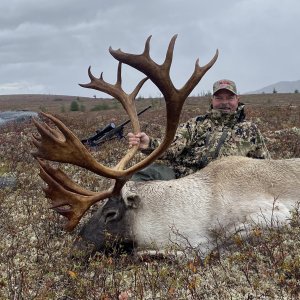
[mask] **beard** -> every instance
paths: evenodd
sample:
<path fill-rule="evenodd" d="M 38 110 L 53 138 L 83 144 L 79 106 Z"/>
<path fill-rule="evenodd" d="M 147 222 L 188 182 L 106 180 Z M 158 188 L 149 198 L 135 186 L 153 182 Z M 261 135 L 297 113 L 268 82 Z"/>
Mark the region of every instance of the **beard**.
<path fill-rule="evenodd" d="M 226 113 L 233 112 L 232 108 L 229 106 L 225 105 L 221 105 L 217 107 L 214 108 L 221 111 L 222 112 Z"/>

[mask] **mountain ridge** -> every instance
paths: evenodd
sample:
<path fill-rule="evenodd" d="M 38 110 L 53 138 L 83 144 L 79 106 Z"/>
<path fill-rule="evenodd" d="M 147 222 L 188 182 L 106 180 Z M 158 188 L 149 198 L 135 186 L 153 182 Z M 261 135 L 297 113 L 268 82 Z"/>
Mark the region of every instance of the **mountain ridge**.
<path fill-rule="evenodd" d="M 297 89 L 299 93 L 300 91 L 300 80 L 295 80 L 297 81 L 282 81 L 272 84 L 269 85 L 257 90 L 246 92 L 246 94 L 255 94 L 268 93 L 272 93 L 275 91 L 278 93 L 295 93 L 295 92 Z"/>

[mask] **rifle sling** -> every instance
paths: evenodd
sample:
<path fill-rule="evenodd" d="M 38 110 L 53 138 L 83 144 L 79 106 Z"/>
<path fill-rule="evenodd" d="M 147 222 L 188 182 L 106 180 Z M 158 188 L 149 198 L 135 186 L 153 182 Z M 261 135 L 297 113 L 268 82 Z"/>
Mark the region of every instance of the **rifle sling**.
<path fill-rule="evenodd" d="M 220 150 L 226 139 L 228 134 L 228 129 L 224 128 L 221 136 L 215 149 L 215 150 L 210 157 L 213 161 L 216 157 L 218 157 Z M 209 159 L 207 155 L 204 155 L 200 160 L 198 164 L 198 166 L 200 169 L 205 167 L 209 162 Z M 209 145 L 209 141 L 210 133 L 208 133 L 206 137 L 205 143 L 207 147 Z"/>
<path fill-rule="evenodd" d="M 215 150 L 212 156 L 213 159 L 216 159 L 214 158 L 218 157 L 220 150 L 226 139 L 228 134 L 228 130 L 226 127 L 223 131 L 223 132 L 219 140 Z"/>

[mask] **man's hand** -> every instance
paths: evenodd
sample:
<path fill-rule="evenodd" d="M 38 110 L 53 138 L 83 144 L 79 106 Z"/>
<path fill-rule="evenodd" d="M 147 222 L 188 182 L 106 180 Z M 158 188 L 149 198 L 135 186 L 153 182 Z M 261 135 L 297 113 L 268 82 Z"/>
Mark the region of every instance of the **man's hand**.
<path fill-rule="evenodd" d="M 130 148 L 135 145 L 139 145 L 139 149 L 147 149 L 149 146 L 150 139 L 148 135 L 146 133 L 142 132 L 136 134 L 130 133 L 129 132 L 127 136 L 129 140 L 129 146 Z"/>

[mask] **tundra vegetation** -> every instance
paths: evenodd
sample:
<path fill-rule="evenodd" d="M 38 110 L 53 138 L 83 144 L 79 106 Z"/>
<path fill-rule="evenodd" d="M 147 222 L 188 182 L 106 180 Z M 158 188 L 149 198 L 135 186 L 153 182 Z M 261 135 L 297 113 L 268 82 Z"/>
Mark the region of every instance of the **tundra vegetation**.
<path fill-rule="evenodd" d="M 275 222 L 263 228 L 258 224 L 247 230 L 247 239 L 242 239 L 239 235 L 229 236 L 221 227 L 216 233 L 216 250 L 203 259 L 191 248 L 182 249 L 183 255 L 162 257 L 158 255 L 154 258 L 146 254 L 137 258 L 125 254 L 120 256 L 95 254 L 91 258 L 87 253 L 73 250 L 73 243 L 82 225 L 96 209 L 97 204 L 86 215 L 74 232 L 68 234 L 61 228 L 65 221 L 49 208 L 42 189 L 42 182 L 38 175 L 38 165 L 30 154 L 32 147 L 29 141 L 32 133 L 36 131 L 32 122 L 16 124 L 12 123 L 0 128 L 0 176 L 16 176 L 17 186 L 0 189 L 0 299 L 177 299 L 298 299 L 300 295 L 300 207 L 295 207 L 285 225 L 279 228 Z M 243 100 L 247 105 L 247 118 L 257 123 L 266 138 L 267 145 L 274 159 L 300 157 L 300 94 L 244 95 Z M 116 124 L 128 119 L 126 113 L 120 108 L 102 111 L 80 111 L 60 113 L 61 102 L 70 104 L 72 102 L 60 96 L 62 101 L 58 102 L 48 98 L 42 102 L 24 101 L 22 108 L 38 111 L 40 105 L 63 121 L 80 138 L 85 138 L 106 125 L 113 118 L 117 118 Z M 138 110 L 156 101 L 157 105 L 141 117 L 141 129 L 157 137 L 163 134 L 164 107 L 160 105 L 162 99 L 144 99 L 137 102 Z M 66 165 L 63 167 L 77 183 L 91 190 L 98 191 L 108 187 L 110 181 L 74 166 Z M 115 165 L 122 153 L 127 151 L 127 142 L 116 140 L 105 144 L 97 151 L 92 152 L 96 159 L 108 165 Z M 196 114 L 204 113 L 208 104 L 208 97 L 190 97 L 185 105 L 180 121 L 184 121 Z M 21 101 L 6 101 L 0 99 L 1 107 L 15 109 Z M 83 103 L 87 107 L 100 103 L 100 99 L 85 99 Z M 218 251 L 219 244 L 223 244 L 222 251 Z"/>

